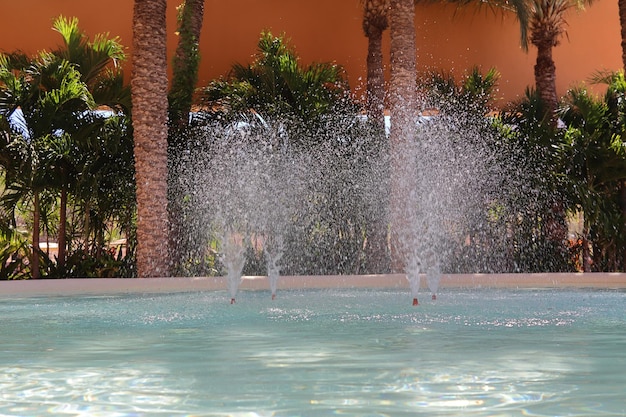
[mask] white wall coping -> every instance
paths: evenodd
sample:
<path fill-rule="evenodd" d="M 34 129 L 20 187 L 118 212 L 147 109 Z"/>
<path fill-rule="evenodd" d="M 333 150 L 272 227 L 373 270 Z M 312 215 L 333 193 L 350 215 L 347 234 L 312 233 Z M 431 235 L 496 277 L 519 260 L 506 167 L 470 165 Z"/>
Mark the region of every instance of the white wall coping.
<path fill-rule="evenodd" d="M 141 293 L 160 293 L 226 290 L 228 286 L 226 277 L 198 277 L 194 278 L 156 278 L 134 279 L 109 278 L 48 279 L 0 281 L 0 297 L 14 296 L 62 295 Z M 550 273 L 512 274 L 442 274 L 440 288 L 581 288 L 622 289 L 626 288 L 626 273 Z M 281 276 L 278 281 L 278 290 L 285 289 L 352 288 L 382 288 L 409 289 L 409 284 L 404 274 L 389 274 L 385 275 L 339 275 L 317 276 Z M 268 278 L 264 276 L 245 276 L 240 285 L 240 290 L 269 290 Z M 423 276 L 420 283 L 424 291 L 428 291 L 426 280 Z"/>

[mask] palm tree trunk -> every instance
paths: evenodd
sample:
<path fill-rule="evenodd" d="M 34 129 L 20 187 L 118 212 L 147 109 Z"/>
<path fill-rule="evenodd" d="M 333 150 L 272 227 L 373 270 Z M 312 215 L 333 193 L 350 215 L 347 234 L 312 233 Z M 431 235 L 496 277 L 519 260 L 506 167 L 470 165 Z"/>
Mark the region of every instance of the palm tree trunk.
<path fill-rule="evenodd" d="M 182 5 L 178 27 L 179 39 L 173 62 L 173 72 L 172 85 L 168 95 L 170 120 L 171 125 L 185 127 L 188 123 L 192 104 L 193 96 L 197 84 L 199 61 L 199 42 L 204 12 L 204 0 L 185 0 Z"/>
<path fill-rule="evenodd" d="M 390 26 L 388 17 L 390 6 L 389 0 L 364 0 L 363 29 L 368 40 L 367 65 L 367 87 L 366 109 L 370 123 L 384 141 L 384 128 L 385 86 L 382 47 L 382 38 L 384 31 Z M 369 220 L 367 227 L 367 243 L 365 248 L 366 260 L 366 268 L 368 273 L 389 273 L 388 238 L 388 230 L 387 217 L 381 213 Z M 381 212 L 387 209 L 386 205 Z"/>
<path fill-rule="evenodd" d="M 139 277 L 150 277 L 167 276 L 168 270 L 167 244 L 168 240 L 167 189 L 167 91 L 168 85 L 166 47 L 166 14 L 167 0 L 135 0 L 133 23 L 133 69 L 131 77 L 137 205 L 137 271 Z"/>
<path fill-rule="evenodd" d="M 58 241 L 58 247 L 57 262 L 60 269 L 61 269 L 65 266 L 66 250 L 66 236 L 67 214 L 67 190 L 65 186 L 61 187 L 60 206 L 59 222 Z"/>
<path fill-rule="evenodd" d="M 626 0 L 618 0 L 618 4 L 621 30 L 621 36 L 622 58 L 623 69 L 626 73 Z M 626 181 L 620 181 L 620 202 L 622 217 L 621 227 L 623 232 L 626 233 Z M 626 272 L 626 246 L 621 249 L 621 270 Z"/>
<path fill-rule="evenodd" d="M 533 42 L 537 48 L 537 57 L 536 64 L 534 68 L 535 82 L 537 91 L 545 106 L 545 116 L 552 126 L 556 124 L 556 117 L 555 113 L 557 109 L 558 99 L 556 88 L 556 67 L 552 57 L 552 50 L 556 40 L 550 39 L 541 39 Z"/>
<path fill-rule="evenodd" d="M 413 162 L 407 147 L 413 139 L 415 119 L 417 115 L 416 72 L 416 46 L 414 21 L 415 17 L 415 8 L 413 0 L 392 0 L 390 14 L 391 38 L 391 73 L 389 98 L 390 102 L 391 126 L 390 136 L 391 174 L 390 216 L 391 228 L 391 261 L 392 272 L 404 272 L 404 259 L 406 252 L 407 237 L 405 234 L 411 221 L 410 204 L 407 199 L 411 191 L 414 178 Z"/>
<path fill-rule="evenodd" d="M 393 123 L 390 140 L 394 142 L 403 142 L 407 140 L 406 131 L 408 127 L 405 123 L 415 118 L 417 112 L 416 55 L 415 27 L 414 23 L 415 9 L 413 1 L 409 0 L 392 0 L 391 5 L 391 68 L 390 91 L 390 108 L 394 117 L 399 123 Z"/>
<path fill-rule="evenodd" d="M 591 255 L 590 244 L 588 239 L 589 231 L 589 226 L 584 226 L 582 233 L 582 260 L 583 272 L 591 272 L 591 266 L 593 262 Z"/>
<path fill-rule="evenodd" d="M 621 227 L 623 232 L 623 236 L 626 236 L 626 180 L 622 180 L 620 183 L 620 202 L 622 217 Z M 621 248 L 622 263 L 621 268 L 623 272 L 626 272 L 626 246 Z"/>
<path fill-rule="evenodd" d="M 40 278 L 39 248 L 40 232 L 40 209 L 39 194 L 36 190 L 34 193 L 33 206 L 33 220 L 32 243 L 31 270 L 32 278 L 36 279 Z"/>
<path fill-rule="evenodd" d="M 371 120 L 375 126 L 384 127 L 384 103 L 385 93 L 382 48 L 382 39 L 383 31 L 376 27 L 369 28 L 367 36 L 368 40 L 367 71 L 367 111 L 369 120 Z"/>
<path fill-rule="evenodd" d="M 626 71 L 626 0 L 618 0 L 618 4 L 619 14 L 621 29 L 621 36 L 622 58 L 622 62 L 624 71 Z"/>
<path fill-rule="evenodd" d="M 188 248 L 184 245 L 183 238 L 185 231 L 182 202 L 184 195 L 179 188 L 178 173 L 178 159 L 184 150 L 186 134 L 185 130 L 188 126 L 195 88 L 198 80 L 199 54 L 199 40 L 203 21 L 204 9 L 204 0 L 184 0 L 178 24 L 179 39 L 175 56 L 173 62 L 173 77 L 171 87 L 168 94 L 169 112 L 168 156 L 169 160 L 168 183 L 168 214 L 170 227 L 168 245 L 171 264 L 170 274 L 176 275 L 182 254 L 186 253 Z"/>

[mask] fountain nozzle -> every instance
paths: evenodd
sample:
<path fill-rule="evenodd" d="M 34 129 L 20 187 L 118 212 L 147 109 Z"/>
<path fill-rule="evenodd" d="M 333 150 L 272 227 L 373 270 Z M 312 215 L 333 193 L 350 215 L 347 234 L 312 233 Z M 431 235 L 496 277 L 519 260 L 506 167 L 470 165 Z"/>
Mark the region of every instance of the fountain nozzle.
<path fill-rule="evenodd" d="M 417 298 L 413 298 L 413 302 L 412 305 L 415 306 L 419 305 L 418 299 Z"/>
<path fill-rule="evenodd" d="M 432 300 L 436 300 L 437 299 L 437 295 L 436 294 L 432 294 Z"/>
<path fill-rule="evenodd" d="M 231 298 L 230 303 L 231 304 L 235 304 L 235 298 Z"/>

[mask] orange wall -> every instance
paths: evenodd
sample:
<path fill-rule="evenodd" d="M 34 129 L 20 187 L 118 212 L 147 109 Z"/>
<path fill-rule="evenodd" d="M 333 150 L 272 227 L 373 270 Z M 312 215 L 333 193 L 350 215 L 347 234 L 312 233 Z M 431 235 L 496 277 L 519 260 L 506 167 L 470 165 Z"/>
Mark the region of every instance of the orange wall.
<path fill-rule="evenodd" d="M 247 63 L 254 54 L 260 31 L 270 28 L 276 35 L 284 31 L 292 41 L 305 64 L 314 61 L 334 61 L 345 66 L 356 93 L 362 91 L 365 73 L 366 40 L 361 29 L 361 0 L 328 0 L 306 1 L 282 0 L 236 0 L 232 1 L 206 0 L 205 19 L 201 41 L 201 84 L 227 73 L 233 62 Z M 501 73 L 500 92 L 505 100 L 511 100 L 523 94 L 525 87 L 533 84 L 534 49 L 525 54 L 519 46 L 519 28 L 514 18 L 497 16 L 487 10 L 476 12 L 467 10 L 455 14 L 454 9 L 437 5 L 418 6 L 416 17 L 419 70 L 432 69 L 452 70 L 459 73 L 478 63 L 485 68 L 495 66 Z M 118 36 L 131 53 L 133 0 L 109 0 L 105 2 L 78 0 L 22 0 L 3 3 L 0 21 L 0 51 L 22 50 L 31 53 L 44 49 L 51 49 L 61 43 L 60 37 L 50 29 L 52 20 L 60 14 L 79 17 L 81 27 L 91 35 L 102 32 Z M 586 79 L 597 70 L 621 68 L 621 54 L 617 0 L 600 0 L 583 12 L 573 12 L 568 15 L 568 35 L 555 50 L 558 90 L 561 95 L 571 86 Z M 169 53 L 173 54 L 175 46 L 175 8 L 181 0 L 168 0 Z M 388 31 L 384 47 L 389 44 Z"/>

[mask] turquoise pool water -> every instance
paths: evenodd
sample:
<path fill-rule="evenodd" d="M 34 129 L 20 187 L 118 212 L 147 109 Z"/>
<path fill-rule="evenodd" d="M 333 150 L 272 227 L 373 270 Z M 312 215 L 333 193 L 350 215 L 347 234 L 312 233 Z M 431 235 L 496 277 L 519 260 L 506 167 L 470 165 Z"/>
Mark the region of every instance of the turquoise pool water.
<path fill-rule="evenodd" d="M 412 307 L 406 291 L 380 290 L 311 290 L 279 292 L 277 300 L 271 302 L 269 292 L 241 292 L 235 305 L 230 305 L 226 292 L 210 292 L 156 295 L 118 295 L 82 297 L 0 298 L 0 416 L 70 415 L 79 416 L 576 416 L 625 416 L 626 406 L 626 292 L 602 290 L 445 290 L 434 302 L 424 293 L 419 307 Z"/>

